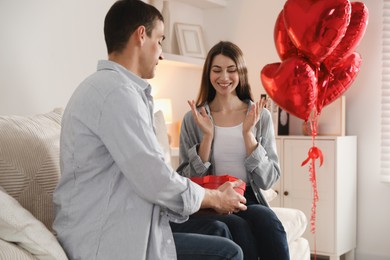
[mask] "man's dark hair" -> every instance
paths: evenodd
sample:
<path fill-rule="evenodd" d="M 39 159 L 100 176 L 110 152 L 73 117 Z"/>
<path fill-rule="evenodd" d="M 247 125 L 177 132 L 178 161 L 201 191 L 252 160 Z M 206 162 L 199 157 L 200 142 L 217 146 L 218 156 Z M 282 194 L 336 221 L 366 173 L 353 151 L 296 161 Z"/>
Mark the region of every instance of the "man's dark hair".
<path fill-rule="evenodd" d="M 153 6 L 145 3 L 140 0 L 120 0 L 115 2 L 106 15 L 104 23 L 104 34 L 108 53 L 121 52 L 124 48 L 129 38 L 136 29 L 140 26 L 145 26 L 147 36 L 150 36 L 157 20 L 164 21 L 160 12 Z"/>

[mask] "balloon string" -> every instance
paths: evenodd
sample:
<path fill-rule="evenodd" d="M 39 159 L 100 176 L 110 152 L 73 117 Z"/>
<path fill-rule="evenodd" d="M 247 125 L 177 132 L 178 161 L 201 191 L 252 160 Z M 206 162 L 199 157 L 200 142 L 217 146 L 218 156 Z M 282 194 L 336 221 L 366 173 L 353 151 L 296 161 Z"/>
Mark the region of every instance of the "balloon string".
<path fill-rule="evenodd" d="M 315 146 L 315 138 L 317 135 L 318 134 L 317 130 L 317 126 L 318 120 L 317 122 L 318 116 L 318 114 L 315 108 L 314 108 L 311 114 L 310 123 L 311 132 L 312 142 L 313 146 Z"/>
<path fill-rule="evenodd" d="M 311 224 L 311 232 L 314 236 L 314 260 L 316 260 L 316 223 L 317 207 L 317 203 L 319 199 L 317 186 L 316 169 L 315 160 L 319 157 L 315 156 L 313 157 L 312 158 L 311 163 L 309 168 L 310 174 L 310 179 L 312 186 L 313 198 L 312 205 L 310 222 Z M 315 138 L 317 135 L 317 123 L 318 115 L 315 107 L 312 112 L 312 116 L 310 120 L 311 133 L 312 141 L 312 149 L 316 148 L 315 143 Z M 321 166 L 322 164 L 323 159 L 321 150 L 317 150 L 319 151 L 320 163 Z M 315 72 L 318 73 L 318 71 Z"/>
<path fill-rule="evenodd" d="M 316 250 L 316 236 L 314 233 L 314 256 L 313 260 L 316 260 L 317 259 Z"/>
<path fill-rule="evenodd" d="M 317 186 L 317 182 L 315 166 L 315 159 L 312 159 L 310 165 L 309 169 L 310 173 L 310 179 L 312 186 L 313 195 L 313 199 L 311 213 L 311 221 L 310 219 L 311 225 L 311 231 L 314 235 L 315 234 L 316 228 L 315 224 L 316 220 L 316 209 L 317 203 L 319 199 Z"/>

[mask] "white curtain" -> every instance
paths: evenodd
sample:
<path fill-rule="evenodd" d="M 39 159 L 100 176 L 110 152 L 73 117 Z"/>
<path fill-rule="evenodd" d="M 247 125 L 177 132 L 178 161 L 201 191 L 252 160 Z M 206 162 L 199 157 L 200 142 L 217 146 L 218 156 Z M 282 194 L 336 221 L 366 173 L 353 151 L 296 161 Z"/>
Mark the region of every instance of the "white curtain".
<path fill-rule="evenodd" d="M 383 12 L 383 25 L 382 48 L 382 65 L 383 69 L 382 74 L 382 98 L 381 105 L 382 109 L 381 122 L 381 180 L 385 182 L 390 182 L 390 0 L 383 0 L 384 5 Z"/>

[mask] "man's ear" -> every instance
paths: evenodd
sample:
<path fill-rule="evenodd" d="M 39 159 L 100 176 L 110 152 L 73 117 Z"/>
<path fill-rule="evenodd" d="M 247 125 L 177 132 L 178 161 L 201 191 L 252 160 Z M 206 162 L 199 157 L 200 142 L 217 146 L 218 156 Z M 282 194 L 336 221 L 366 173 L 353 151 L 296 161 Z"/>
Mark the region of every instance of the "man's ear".
<path fill-rule="evenodd" d="M 135 31 L 137 41 L 138 41 L 142 46 L 145 41 L 146 37 L 146 30 L 145 26 L 142 25 L 138 27 Z"/>

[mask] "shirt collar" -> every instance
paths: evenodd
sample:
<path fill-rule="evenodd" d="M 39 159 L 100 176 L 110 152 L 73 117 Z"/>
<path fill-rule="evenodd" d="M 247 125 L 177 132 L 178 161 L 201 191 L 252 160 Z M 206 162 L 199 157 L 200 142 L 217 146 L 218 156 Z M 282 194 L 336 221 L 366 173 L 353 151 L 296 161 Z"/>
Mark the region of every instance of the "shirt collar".
<path fill-rule="evenodd" d="M 111 70 L 116 71 L 127 77 L 131 80 L 135 82 L 144 92 L 150 95 L 151 91 L 151 87 L 149 83 L 145 80 L 141 78 L 137 75 L 127 69 L 123 66 L 118 63 L 108 60 L 102 60 L 98 61 L 97 69 L 98 71 L 103 70 Z"/>

